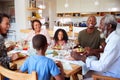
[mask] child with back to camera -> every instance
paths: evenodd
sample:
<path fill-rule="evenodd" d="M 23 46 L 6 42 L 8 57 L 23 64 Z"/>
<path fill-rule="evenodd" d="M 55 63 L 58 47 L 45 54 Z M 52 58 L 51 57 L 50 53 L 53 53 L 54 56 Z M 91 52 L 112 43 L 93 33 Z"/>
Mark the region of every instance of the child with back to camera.
<path fill-rule="evenodd" d="M 57 62 L 57 63 L 60 68 L 60 71 L 59 69 L 53 60 L 49 59 L 50 58 L 45 57 L 45 53 L 48 45 L 47 42 L 46 37 L 44 35 L 40 34 L 36 35 L 35 35 L 32 40 L 34 50 L 35 48 L 36 50 L 36 55 L 31 56 L 28 58 L 27 59 L 21 67 L 20 69 L 20 73 L 21 72 L 29 71 L 27 72 L 30 73 L 33 71 L 36 71 L 38 76 L 38 80 L 50 80 L 50 79 L 52 75 L 55 79 L 56 80 L 64 80 L 63 73 L 63 68 L 60 62 Z"/>

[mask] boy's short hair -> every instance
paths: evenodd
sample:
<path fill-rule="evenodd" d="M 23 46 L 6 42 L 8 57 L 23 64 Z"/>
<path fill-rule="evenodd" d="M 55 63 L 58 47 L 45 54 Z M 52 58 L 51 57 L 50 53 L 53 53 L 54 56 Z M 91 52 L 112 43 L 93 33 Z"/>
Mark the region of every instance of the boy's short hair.
<path fill-rule="evenodd" d="M 35 35 L 32 40 L 33 46 L 33 48 L 37 50 L 44 49 L 45 48 L 47 44 L 47 40 L 45 36 L 41 34 L 37 34 L 39 35 Z"/>

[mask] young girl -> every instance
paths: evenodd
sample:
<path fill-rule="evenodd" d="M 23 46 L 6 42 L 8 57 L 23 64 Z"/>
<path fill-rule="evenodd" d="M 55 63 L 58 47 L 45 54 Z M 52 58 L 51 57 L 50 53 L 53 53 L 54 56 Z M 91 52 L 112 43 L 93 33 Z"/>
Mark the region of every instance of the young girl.
<path fill-rule="evenodd" d="M 53 48 L 62 49 L 62 47 L 66 44 L 68 40 L 68 36 L 65 30 L 63 29 L 58 29 L 55 33 L 53 39 L 53 44 L 52 42 Z"/>

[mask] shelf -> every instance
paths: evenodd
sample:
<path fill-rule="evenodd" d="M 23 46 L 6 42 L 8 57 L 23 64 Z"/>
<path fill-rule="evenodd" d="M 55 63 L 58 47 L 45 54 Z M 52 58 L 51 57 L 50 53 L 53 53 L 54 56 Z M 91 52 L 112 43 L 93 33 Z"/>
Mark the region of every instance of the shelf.
<path fill-rule="evenodd" d="M 66 13 L 62 16 L 65 17 L 71 17 L 72 15 L 72 13 Z"/>
<path fill-rule="evenodd" d="M 99 15 L 102 16 L 106 15 L 107 14 L 111 14 L 111 12 L 100 12 Z"/>
<path fill-rule="evenodd" d="M 57 13 L 57 17 L 80 17 L 80 13 Z"/>
<path fill-rule="evenodd" d="M 40 8 L 34 7 L 30 7 L 32 8 L 27 8 L 27 9 L 31 14 L 32 15 L 27 17 L 29 18 L 26 19 L 31 21 L 37 19 L 42 19 L 42 17 L 38 14 L 38 10 L 42 10 Z"/>
<path fill-rule="evenodd" d="M 37 8 L 34 8 L 30 7 L 32 8 L 27 8 L 27 10 L 35 11 L 39 10 L 43 10 L 42 9 L 35 7 Z"/>
<path fill-rule="evenodd" d="M 80 13 L 73 13 L 73 17 L 80 17 Z"/>
<path fill-rule="evenodd" d="M 63 14 L 65 13 L 59 13 L 58 12 L 57 17 L 63 17 Z"/>
<path fill-rule="evenodd" d="M 92 16 L 92 15 L 95 16 L 99 16 L 99 12 L 92 12 L 88 13 L 81 13 L 81 17 Z"/>
<path fill-rule="evenodd" d="M 33 21 L 31 20 L 39 19 L 43 19 L 40 17 L 29 17 L 26 19 Z"/>
<path fill-rule="evenodd" d="M 111 14 L 116 16 L 119 17 L 120 17 L 120 12 L 88 12 L 84 13 L 80 12 L 82 13 L 76 12 L 77 13 L 73 12 L 75 13 L 57 13 L 57 17 L 70 17 L 74 18 L 83 17 L 87 17 L 92 15 L 95 16 L 103 16 L 107 14 Z"/>

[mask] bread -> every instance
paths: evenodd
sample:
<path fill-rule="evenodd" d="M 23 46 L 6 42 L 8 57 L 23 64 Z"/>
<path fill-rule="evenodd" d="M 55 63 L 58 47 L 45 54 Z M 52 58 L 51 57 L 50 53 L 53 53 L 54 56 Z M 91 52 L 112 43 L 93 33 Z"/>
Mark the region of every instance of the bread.
<path fill-rule="evenodd" d="M 7 49 L 8 47 L 12 46 L 17 44 L 16 43 L 12 41 L 5 41 L 5 45 Z"/>

